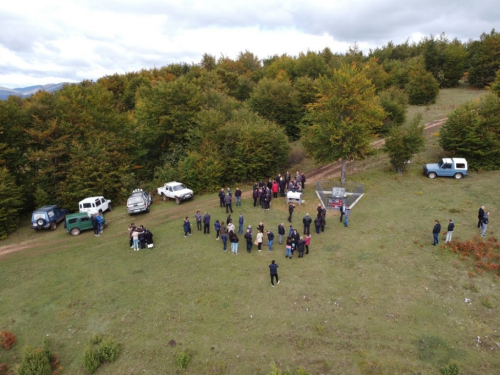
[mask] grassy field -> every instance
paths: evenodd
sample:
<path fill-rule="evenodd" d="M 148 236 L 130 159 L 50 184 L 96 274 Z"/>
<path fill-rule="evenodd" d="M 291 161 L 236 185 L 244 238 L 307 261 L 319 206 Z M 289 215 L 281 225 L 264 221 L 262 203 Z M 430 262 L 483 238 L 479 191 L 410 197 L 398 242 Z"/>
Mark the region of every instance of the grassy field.
<path fill-rule="evenodd" d="M 274 361 L 280 369 L 303 367 L 311 374 L 436 374 L 447 363 L 458 362 L 462 374 L 498 374 L 500 367 L 500 342 L 498 277 L 489 272 L 470 278 L 468 272 L 475 273 L 473 265 L 442 247 L 432 247 L 432 229 L 435 218 L 445 224 L 450 217 L 456 222 L 454 239 L 464 240 L 477 235 L 477 209 L 484 204 L 491 213 L 488 237 L 498 235 L 497 223 L 499 200 L 500 172 L 474 173 L 462 180 L 425 178 L 421 173 L 423 163 L 437 160 L 441 153 L 434 135 L 428 134 L 427 150 L 417 157 L 409 176 L 398 177 L 391 173 L 384 154 L 350 165 L 348 179 L 365 184 L 365 195 L 352 211 L 349 227 L 345 228 L 338 220 L 338 214 L 328 212 L 326 233 L 313 236 L 310 254 L 301 259 L 285 259 L 283 246 L 277 245 L 273 254 L 267 251 L 247 253 L 241 238 L 238 256 L 222 252 L 222 241 L 216 241 L 212 226 L 210 236 L 195 231 L 186 239 L 182 229 L 183 217 L 188 214 L 193 222 L 195 210 L 209 211 L 213 219 L 225 220 L 227 215 L 219 206 L 216 195 L 198 197 L 177 207 L 174 203 L 155 202 L 149 214 L 128 217 L 124 207 L 118 207 L 106 215 L 111 224 L 98 239 L 88 231 L 77 237 L 68 236 L 62 227 L 56 231 L 37 233 L 29 229 L 27 219 L 18 231 L 0 244 L 5 249 L 23 249 L 0 257 L 0 327 L 18 335 L 18 344 L 9 351 L 0 349 L 0 363 L 20 364 L 24 345 L 39 345 L 48 336 L 64 367 L 64 374 L 84 374 L 82 355 L 89 340 L 96 333 L 120 341 L 122 350 L 116 362 L 100 367 L 98 374 L 268 374 Z M 235 207 L 234 220 L 242 211 L 246 223 L 256 227 L 261 220 L 276 233 L 278 224 L 287 220 L 286 204 L 278 198 L 269 212 L 253 207 L 250 200 L 244 200 L 241 208 Z M 156 249 L 135 252 L 129 248 L 127 228 L 131 220 L 153 230 Z M 306 186 L 305 204 L 296 208 L 293 224 L 298 226 L 306 212 L 313 214 L 318 203 L 312 186 Z M 273 258 L 279 265 L 280 285 L 271 288 L 268 265 Z M 175 358 L 178 353 L 190 353 L 191 360 L 185 371 L 178 371 Z M 167 344 L 175 339 L 175 348 Z M 486 297 L 491 305 L 485 306 Z"/>

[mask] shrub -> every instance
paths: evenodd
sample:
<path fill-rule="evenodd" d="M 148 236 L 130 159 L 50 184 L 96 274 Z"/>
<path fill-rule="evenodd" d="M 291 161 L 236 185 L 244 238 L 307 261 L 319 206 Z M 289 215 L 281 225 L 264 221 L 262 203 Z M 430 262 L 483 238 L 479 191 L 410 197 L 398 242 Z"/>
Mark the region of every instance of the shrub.
<path fill-rule="evenodd" d="M 92 337 L 90 341 L 90 345 L 85 349 L 83 357 L 84 366 L 87 371 L 92 374 L 100 367 L 100 365 L 106 362 L 113 362 L 117 357 L 120 351 L 120 347 L 118 343 L 111 339 L 107 339 L 103 341 L 101 337 L 97 334 Z"/>
<path fill-rule="evenodd" d="M 0 344 L 4 349 L 8 350 L 14 345 L 15 345 L 17 337 L 15 335 L 8 331 L 2 330 L 0 333 Z"/>
<path fill-rule="evenodd" d="M 51 375 L 52 369 L 49 359 L 44 350 L 37 348 L 28 347 L 25 348 L 21 364 L 18 371 L 18 375 Z"/>
<path fill-rule="evenodd" d="M 94 346 L 94 347 L 91 346 L 86 348 L 84 353 L 83 360 L 85 369 L 91 374 L 92 374 L 98 369 L 101 364 L 101 357 L 99 352 L 99 348 Z"/>
<path fill-rule="evenodd" d="M 440 370 L 441 374 L 444 375 L 459 375 L 460 372 L 457 364 L 451 363 L 453 364 L 446 365 Z"/>
<path fill-rule="evenodd" d="M 9 375 L 9 368 L 7 364 L 6 363 L 2 363 L 1 365 L 0 363 L 0 375 Z"/>
<path fill-rule="evenodd" d="M 175 358 L 177 367 L 180 370 L 185 370 L 190 362 L 193 354 L 188 351 L 182 351 L 177 353 Z"/>

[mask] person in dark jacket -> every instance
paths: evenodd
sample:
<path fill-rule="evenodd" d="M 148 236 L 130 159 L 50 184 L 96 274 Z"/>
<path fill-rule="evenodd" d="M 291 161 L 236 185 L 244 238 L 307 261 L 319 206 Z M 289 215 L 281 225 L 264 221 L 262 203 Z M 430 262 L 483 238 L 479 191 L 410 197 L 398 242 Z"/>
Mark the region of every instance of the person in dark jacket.
<path fill-rule="evenodd" d="M 230 231 L 229 234 L 229 238 L 231 245 L 233 254 L 237 255 L 238 253 L 238 244 L 239 240 L 237 236 L 234 232 L 235 231 Z"/>
<path fill-rule="evenodd" d="M 239 226 L 238 230 L 238 234 L 243 234 L 244 218 L 243 214 L 240 214 L 238 221 Z"/>
<path fill-rule="evenodd" d="M 452 220 L 453 219 L 449 219 L 449 222 L 447 230 L 446 235 L 445 243 L 450 243 L 452 240 L 453 232 L 454 228 L 454 224 Z"/>
<path fill-rule="evenodd" d="M 284 223 L 281 223 L 278 227 L 279 240 L 279 244 L 282 244 L 283 236 L 284 238 L 285 232 Z"/>
<path fill-rule="evenodd" d="M 303 258 L 305 245 L 305 242 L 303 237 L 300 237 L 300 238 L 297 245 L 298 253 L 298 258 Z"/>
<path fill-rule="evenodd" d="M 226 252 L 227 250 L 227 241 L 228 237 L 226 233 L 225 232 L 221 234 L 221 238 L 223 245 L 223 251 Z"/>
<path fill-rule="evenodd" d="M 295 248 L 296 250 L 300 239 L 300 235 L 296 229 L 295 228 L 292 234 L 292 240 L 295 246 Z"/>
<path fill-rule="evenodd" d="M 183 229 L 184 227 L 185 236 L 183 237 L 187 237 L 188 234 L 191 235 L 191 225 L 188 217 L 186 215 L 184 222 Z"/>
<path fill-rule="evenodd" d="M 321 232 L 324 232 L 325 227 L 326 223 L 326 217 L 324 213 L 323 212 L 320 216 L 320 224 Z"/>
<path fill-rule="evenodd" d="M 269 266 L 270 270 L 271 282 L 271 284 L 274 288 L 274 278 L 276 278 L 277 285 L 278 284 L 280 283 L 277 272 L 278 266 L 275 262 L 275 260 L 272 260 L 272 262 Z"/>
<path fill-rule="evenodd" d="M 216 232 L 216 240 L 219 240 L 220 236 L 220 230 L 221 226 L 219 220 L 216 220 L 214 224 L 214 228 Z"/>
<path fill-rule="evenodd" d="M 241 200 L 242 192 L 240 188 L 237 188 L 235 192 L 236 202 L 236 206 L 241 206 Z"/>
<path fill-rule="evenodd" d="M 435 247 L 438 243 L 439 239 L 438 237 L 441 230 L 441 226 L 438 220 L 435 220 L 435 225 L 434 225 L 432 233 L 433 233 L 433 237 L 434 241 L 433 244 Z"/>
<path fill-rule="evenodd" d="M 343 220 L 343 216 L 345 215 L 346 211 L 346 206 L 344 202 L 340 208 L 340 222 L 344 221 Z"/>
<path fill-rule="evenodd" d="M 153 248 L 154 246 L 153 237 L 153 233 L 151 231 L 147 230 L 146 231 L 145 236 L 145 240 L 148 248 Z"/>
<path fill-rule="evenodd" d="M 321 221 L 319 217 L 316 217 L 314 221 L 315 229 L 317 234 L 320 234 L 320 231 Z"/>
<path fill-rule="evenodd" d="M 486 207 L 482 206 L 481 206 L 478 213 L 478 228 L 480 228 L 484 214 L 485 214 L 484 208 Z"/>
<path fill-rule="evenodd" d="M 140 232 L 139 233 L 139 237 L 138 237 L 141 248 L 141 249 L 145 249 L 146 247 L 146 229 L 142 224 L 139 228 Z"/>
<path fill-rule="evenodd" d="M 91 216 L 92 228 L 93 226 L 95 236 L 99 236 L 99 228 L 96 216 L 97 215 L 93 214 Z"/>
<path fill-rule="evenodd" d="M 309 234 L 310 232 L 310 226 L 312 222 L 312 218 L 310 217 L 308 213 L 307 212 L 305 216 L 303 219 L 304 231 L 304 235 Z"/>
<path fill-rule="evenodd" d="M 253 199 L 254 201 L 254 205 L 252 206 L 256 207 L 257 205 L 257 201 L 259 197 L 259 193 L 258 195 L 259 190 L 258 188 L 254 188 L 252 194 Z"/>
<path fill-rule="evenodd" d="M 286 182 L 284 178 L 281 178 L 281 180 L 279 184 L 280 196 L 283 197 L 285 196 L 286 184 Z"/>
<path fill-rule="evenodd" d="M 225 200 L 224 202 L 225 197 L 225 193 L 223 187 L 218 194 L 218 195 L 220 199 L 220 208 L 225 207 Z"/>
<path fill-rule="evenodd" d="M 246 233 L 245 233 L 244 237 L 246 241 L 247 248 L 247 252 L 250 253 L 252 248 L 253 242 L 252 234 L 250 230 L 251 229 L 247 229 Z"/>
<path fill-rule="evenodd" d="M 288 221 L 291 222 L 292 222 L 292 215 L 295 207 L 291 201 L 288 208 L 289 210 L 289 214 Z"/>
<path fill-rule="evenodd" d="M 207 211 L 205 214 L 203 218 L 204 230 L 204 234 L 209 234 L 210 228 L 210 220 L 211 218 Z"/>
<path fill-rule="evenodd" d="M 306 189 L 305 188 L 305 186 L 306 178 L 304 173 L 301 174 L 301 179 L 300 179 L 302 190 Z"/>
<path fill-rule="evenodd" d="M 268 240 L 269 252 L 273 251 L 272 250 L 272 247 L 274 239 L 274 235 L 272 231 L 268 231 L 266 232 L 267 234 Z"/>

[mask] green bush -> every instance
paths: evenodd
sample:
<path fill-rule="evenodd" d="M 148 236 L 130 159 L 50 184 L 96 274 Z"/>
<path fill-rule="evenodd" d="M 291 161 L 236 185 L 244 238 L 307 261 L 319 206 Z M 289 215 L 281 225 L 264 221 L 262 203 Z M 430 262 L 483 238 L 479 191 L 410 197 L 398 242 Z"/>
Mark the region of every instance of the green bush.
<path fill-rule="evenodd" d="M 186 350 L 187 351 L 182 351 L 177 353 L 175 358 L 177 367 L 180 370 L 185 370 L 187 367 L 192 358 L 192 353 Z"/>
<path fill-rule="evenodd" d="M 120 346 L 115 341 L 111 339 L 107 339 L 103 341 L 101 337 L 96 334 L 91 338 L 89 346 L 85 350 L 83 357 L 84 366 L 87 371 L 92 374 L 100 367 L 100 365 L 106 362 L 112 362 L 116 359 L 118 355 L 120 350 Z"/>
<path fill-rule="evenodd" d="M 457 364 L 451 363 L 453 364 L 446 365 L 440 370 L 441 374 L 444 375 L 459 375 L 460 372 L 459 367 Z"/>
<path fill-rule="evenodd" d="M 26 347 L 24 351 L 22 361 L 18 371 L 18 375 L 51 375 L 52 370 L 51 366 L 50 361 L 45 351 L 39 348 Z"/>
<path fill-rule="evenodd" d="M 99 347 L 94 346 L 90 346 L 85 349 L 85 350 L 83 358 L 84 366 L 87 371 L 92 374 L 100 367 L 101 363 L 101 356 L 99 351 Z"/>

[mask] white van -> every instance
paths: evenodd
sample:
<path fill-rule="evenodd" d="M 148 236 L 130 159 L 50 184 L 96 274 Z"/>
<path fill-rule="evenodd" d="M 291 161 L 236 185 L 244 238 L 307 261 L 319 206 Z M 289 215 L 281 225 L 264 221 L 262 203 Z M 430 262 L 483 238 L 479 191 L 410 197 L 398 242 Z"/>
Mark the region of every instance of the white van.
<path fill-rule="evenodd" d="M 107 210 L 111 211 L 111 200 L 108 200 L 101 196 L 96 197 L 90 197 L 83 200 L 79 202 L 79 212 L 86 212 L 89 216 L 93 214 L 97 214 L 101 209 L 103 213 Z"/>

